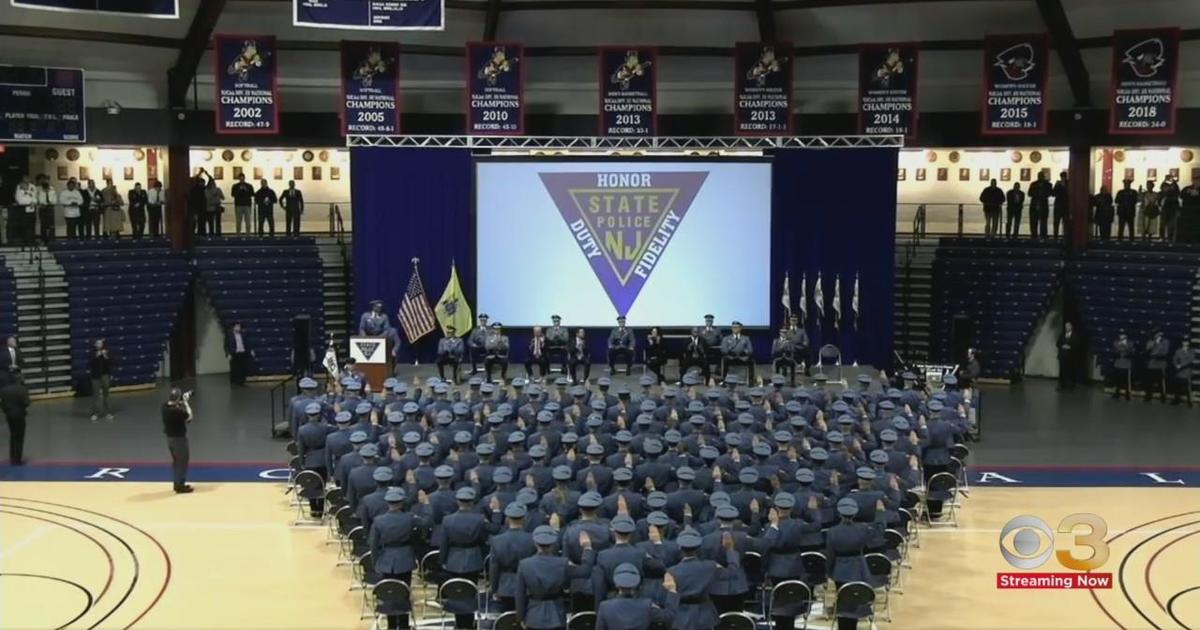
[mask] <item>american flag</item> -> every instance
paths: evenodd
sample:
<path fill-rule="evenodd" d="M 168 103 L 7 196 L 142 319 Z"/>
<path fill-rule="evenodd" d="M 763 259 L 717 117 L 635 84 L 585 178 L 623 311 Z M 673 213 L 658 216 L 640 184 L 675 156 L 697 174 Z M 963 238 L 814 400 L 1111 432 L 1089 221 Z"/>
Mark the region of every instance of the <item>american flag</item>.
<path fill-rule="evenodd" d="M 413 272 L 398 313 L 400 324 L 406 336 L 411 343 L 434 331 L 437 325 L 436 317 L 429 303 L 415 262 Z"/>

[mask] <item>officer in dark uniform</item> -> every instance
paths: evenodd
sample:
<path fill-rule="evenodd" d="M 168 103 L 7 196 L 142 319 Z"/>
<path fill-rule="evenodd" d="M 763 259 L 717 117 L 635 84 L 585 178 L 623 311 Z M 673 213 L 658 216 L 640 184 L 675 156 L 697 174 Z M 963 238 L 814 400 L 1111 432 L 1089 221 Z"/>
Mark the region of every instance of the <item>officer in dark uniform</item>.
<path fill-rule="evenodd" d="M 673 630 L 692 630 L 700 628 L 715 628 L 717 621 L 717 611 L 711 599 L 711 590 L 722 567 L 740 567 L 740 558 L 735 548 L 734 540 L 731 534 L 722 532 L 721 541 L 724 557 L 714 560 L 700 558 L 700 552 L 704 539 L 694 530 L 689 528 L 681 532 L 676 540 L 682 555 L 679 563 L 669 568 L 664 579 L 664 588 L 670 592 L 672 583 L 678 599 L 678 609 L 671 626 Z"/>
<path fill-rule="evenodd" d="M 566 627 L 567 607 L 563 599 L 563 593 L 572 581 L 589 579 L 596 559 L 587 531 L 579 532 L 577 543 L 582 550 L 580 564 L 571 564 L 568 559 L 555 553 L 559 538 L 558 532 L 549 526 L 541 526 L 533 531 L 533 540 L 538 549 L 536 555 L 521 560 L 518 566 L 516 592 L 516 610 L 522 626 L 530 630 L 560 630 Z"/>
<path fill-rule="evenodd" d="M 306 416 L 306 423 L 301 426 L 297 433 L 297 455 L 304 470 L 309 470 L 317 473 L 324 480 L 328 480 L 328 466 L 326 446 L 328 437 L 331 433 L 331 427 L 322 422 L 320 405 L 315 402 L 309 402 L 304 409 Z M 323 513 L 323 506 L 324 500 L 320 498 L 309 499 L 311 512 L 314 518 L 320 518 Z"/>
<path fill-rule="evenodd" d="M 362 463 L 347 472 L 346 483 L 344 487 L 347 503 L 352 512 L 357 510 L 359 499 L 375 490 L 376 484 L 373 473 L 378 466 L 378 448 L 376 444 L 370 442 L 365 444 L 358 450 Z"/>
<path fill-rule="evenodd" d="M 1146 373 L 1144 382 L 1145 402 L 1151 402 L 1156 393 L 1161 394 L 1162 402 L 1167 403 L 1166 390 L 1166 368 L 1170 350 L 1169 343 L 1160 329 L 1155 329 L 1152 338 L 1146 343 Z"/>
<path fill-rule="evenodd" d="M 837 511 L 842 521 L 828 530 L 827 534 L 826 557 L 830 567 L 829 576 L 838 588 L 849 582 L 869 582 L 870 576 L 864 556 L 870 534 L 869 526 L 854 521 L 858 514 L 859 504 L 852 498 L 842 498 L 837 505 Z M 839 605 L 836 613 L 838 620 L 838 630 L 855 630 L 858 621 L 870 612 L 864 607 L 852 607 Z"/>
<path fill-rule="evenodd" d="M 780 330 L 779 337 L 772 344 L 772 354 L 774 371 L 778 374 L 786 374 L 790 378 L 790 383 L 794 388 L 797 362 L 795 347 L 788 329 L 784 328 Z"/>
<path fill-rule="evenodd" d="M 633 332 L 626 327 L 626 316 L 617 316 L 617 327 L 611 330 L 608 339 L 608 361 L 610 373 L 615 375 L 616 371 L 615 365 L 618 360 L 625 362 L 627 373 L 631 373 L 636 343 Z"/>
<path fill-rule="evenodd" d="M 546 359 L 548 363 L 559 363 L 565 367 L 568 363 L 568 349 L 570 338 L 569 329 L 561 325 L 561 317 L 556 314 L 551 316 L 552 325 L 545 330 L 546 352 Z"/>
<path fill-rule="evenodd" d="M 355 513 L 363 527 L 369 532 L 374 519 L 387 511 L 386 493 L 391 487 L 391 483 L 395 477 L 391 468 L 387 466 L 377 466 L 373 472 L 373 479 L 377 485 L 374 491 L 364 496 L 359 500 L 358 507 Z"/>
<path fill-rule="evenodd" d="M 732 326 L 732 333 L 724 338 L 721 342 L 720 347 L 722 358 L 722 377 L 727 376 L 730 366 L 743 365 L 748 368 L 748 381 L 753 381 L 755 376 L 755 370 L 752 345 L 748 337 L 743 334 L 742 325 L 739 321 L 733 321 Z"/>
<path fill-rule="evenodd" d="M 1113 389 L 1112 399 L 1118 399 L 1123 389 L 1126 401 L 1131 400 L 1132 367 L 1135 351 L 1133 343 L 1128 338 L 1126 333 L 1122 329 L 1113 345 Z"/>
<path fill-rule="evenodd" d="M 458 504 L 458 511 L 445 517 L 435 534 L 439 546 L 443 569 L 452 577 L 476 581 L 485 567 L 484 558 L 486 554 L 490 525 L 482 514 L 475 510 L 476 491 L 470 487 L 464 487 L 457 490 L 455 497 Z M 478 608 L 472 603 L 450 601 L 445 608 L 455 616 L 455 627 L 459 629 L 474 629 L 474 614 Z"/>
<path fill-rule="evenodd" d="M 706 345 L 707 359 L 710 366 L 715 365 L 720 369 L 722 356 L 721 351 L 721 345 L 723 337 L 721 330 L 714 326 L 714 316 L 711 314 L 706 314 L 703 318 L 705 322 L 704 326 L 700 330 L 700 334 Z"/>
<path fill-rule="evenodd" d="M 1005 233 L 1007 237 L 1015 237 L 1019 236 L 1020 225 L 1026 196 L 1025 192 L 1021 190 L 1021 186 L 1019 182 L 1014 182 L 1013 186 L 1006 194 L 1006 206 L 1007 212 Z"/>
<path fill-rule="evenodd" d="M 485 342 L 490 330 L 488 324 L 489 316 L 484 313 L 480 313 L 477 318 L 478 323 L 476 327 L 471 330 L 468 337 L 467 344 L 469 350 L 472 369 L 473 374 L 478 371 L 479 365 L 486 354 Z"/>
<path fill-rule="evenodd" d="M 498 366 L 501 380 L 507 379 L 507 374 L 509 354 L 509 341 L 507 336 L 502 334 L 502 328 L 500 322 L 491 324 L 491 329 L 484 341 L 484 367 L 486 378 L 491 381 L 493 368 Z"/>
<path fill-rule="evenodd" d="M 525 519 L 528 511 L 524 504 L 515 501 L 504 507 L 504 514 L 507 524 L 507 530 L 491 539 L 488 572 L 491 593 L 499 600 L 502 612 L 516 609 L 517 573 L 520 561 L 531 556 L 537 551 L 531 534 L 525 530 Z"/>
<path fill-rule="evenodd" d="M 1073 388 L 1077 380 L 1077 376 L 1080 366 L 1079 358 L 1083 349 L 1083 344 L 1074 330 L 1072 322 L 1065 322 L 1063 332 L 1058 339 L 1058 344 L 1059 390 L 1068 390 Z"/>
<path fill-rule="evenodd" d="M 387 512 L 377 517 L 369 526 L 367 544 L 371 551 L 374 569 L 381 579 L 396 579 L 411 587 L 411 574 L 416 565 L 414 546 L 420 542 L 423 530 L 428 526 L 421 519 L 403 510 L 407 496 L 402 488 L 390 488 L 384 497 L 388 507 Z M 381 604 L 377 612 L 386 615 L 389 629 L 408 628 L 412 602 L 407 600 L 393 603 Z"/>
<path fill-rule="evenodd" d="M 448 364 L 451 368 L 451 380 L 456 382 L 464 355 L 464 345 L 462 339 L 458 337 L 454 326 L 446 326 L 446 337 L 439 340 L 437 350 L 437 365 L 439 377 L 446 380 L 444 369 Z"/>
<path fill-rule="evenodd" d="M 1195 353 L 1190 347 L 1190 341 L 1186 338 L 1182 338 L 1180 346 L 1172 356 L 1173 376 L 1172 374 L 1173 405 L 1178 405 L 1182 399 L 1186 399 L 1188 406 L 1192 407 L 1191 387 L 1192 367 L 1195 361 Z"/>
<path fill-rule="evenodd" d="M 668 594 L 662 606 L 651 598 L 638 596 L 642 572 L 634 563 L 623 563 L 614 568 L 612 580 L 617 592 L 617 597 L 600 602 L 598 609 L 595 630 L 647 630 L 653 626 L 665 627 L 670 625 L 676 607 L 674 594 Z"/>

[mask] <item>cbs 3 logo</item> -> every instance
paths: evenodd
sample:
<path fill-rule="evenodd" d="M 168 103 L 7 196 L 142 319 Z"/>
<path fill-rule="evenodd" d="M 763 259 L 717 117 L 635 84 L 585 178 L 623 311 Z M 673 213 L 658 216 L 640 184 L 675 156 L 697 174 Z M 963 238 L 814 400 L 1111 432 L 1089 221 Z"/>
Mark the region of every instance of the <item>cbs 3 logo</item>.
<path fill-rule="evenodd" d="M 1088 513 L 1078 513 L 1066 516 L 1054 531 L 1043 519 L 1028 515 L 1017 516 L 1005 524 L 999 536 L 999 547 L 1004 558 L 1012 567 L 1028 570 L 1041 567 L 1053 554 L 1061 566 L 1075 571 L 1088 571 L 1102 566 L 1110 556 L 1109 546 L 1104 539 L 1107 534 L 1107 524 L 1100 516 Z M 1060 534 L 1073 535 L 1072 545 L 1056 549 L 1055 531 Z M 1079 548 L 1091 549 L 1091 554 L 1079 558 L 1074 551 Z M 1083 534 L 1076 532 L 1076 527 L 1086 527 L 1089 531 Z"/>

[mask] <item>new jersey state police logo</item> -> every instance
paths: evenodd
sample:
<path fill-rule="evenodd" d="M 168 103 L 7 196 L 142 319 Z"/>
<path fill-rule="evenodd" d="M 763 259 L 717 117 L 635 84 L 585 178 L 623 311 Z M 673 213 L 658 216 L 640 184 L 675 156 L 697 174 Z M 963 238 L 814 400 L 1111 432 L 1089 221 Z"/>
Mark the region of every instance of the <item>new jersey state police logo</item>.
<path fill-rule="evenodd" d="M 540 177 L 580 249 L 600 281 L 619 315 L 626 315 L 674 236 L 708 175 L 704 172 L 577 172 L 573 173 L 539 173 Z"/>
<path fill-rule="evenodd" d="M 1011 81 L 1018 81 L 1026 79 L 1036 66 L 1033 47 L 1028 43 L 1022 43 L 1010 47 L 997 54 L 993 65 L 1001 69 L 1007 79 Z"/>
<path fill-rule="evenodd" d="M 1151 38 L 1142 41 L 1126 50 L 1122 62 L 1127 65 L 1138 78 L 1149 78 L 1154 77 L 1165 62 L 1165 46 L 1161 38 Z"/>

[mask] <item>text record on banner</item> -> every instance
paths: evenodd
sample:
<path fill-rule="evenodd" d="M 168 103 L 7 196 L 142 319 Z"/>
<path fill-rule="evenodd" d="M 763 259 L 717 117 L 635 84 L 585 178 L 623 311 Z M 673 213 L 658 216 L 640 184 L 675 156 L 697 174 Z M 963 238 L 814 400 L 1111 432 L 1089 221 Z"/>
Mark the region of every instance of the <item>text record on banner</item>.
<path fill-rule="evenodd" d="M 278 134 L 279 122 L 276 45 L 274 36 L 221 34 L 214 36 L 214 65 L 216 96 L 216 132 L 222 134 Z"/>
<path fill-rule="evenodd" d="M 400 46 L 394 42 L 374 42 L 342 41 L 341 46 L 342 127 L 344 135 L 396 134 L 400 132 L 399 77 L 398 65 Z"/>
<path fill-rule="evenodd" d="M 31 142 L 86 142 L 86 125 L 83 69 L 75 69 L 0 65 L 0 141 Z"/>
<path fill-rule="evenodd" d="M 861 135 L 901 135 L 913 140 L 917 134 L 917 89 L 919 46 L 913 43 L 866 44 L 859 47 L 859 105 L 858 128 Z"/>
<path fill-rule="evenodd" d="M 179 17 L 178 0 L 12 0 L 12 6 L 27 9 L 36 9 L 72 12 L 105 13 L 131 17 L 143 17 L 175 19 Z"/>
<path fill-rule="evenodd" d="M 793 63 L 792 45 L 786 42 L 772 43 L 740 42 L 735 45 L 734 70 L 735 74 L 734 117 L 734 128 L 736 135 L 789 135 L 793 129 L 791 112 L 792 106 Z"/>
<path fill-rule="evenodd" d="M 599 52 L 600 135 L 643 137 L 656 135 L 657 127 L 656 113 L 657 105 L 657 51 L 653 47 L 600 47 Z"/>
<path fill-rule="evenodd" d="M 303 27 L 374 30 L 444 30 L 445 0 L 293 0 L 293 25 Z"/>
<path fill-rule="evenodd" d="M 523 70 L 525 63 L 522 44 L 493 42 L 471 42 L 466 45 L 466 92 L 467 121 L 466 130 L 469 135 L 518 135 L 524 133 Z"/>
<path fill-rule="evenodd" d="M 1004 35 L 986 37 L 984 43 L 983 84 L 981 133 L 988 135 L 1046 134 L 1048 130 L 1047 119 L 1049 109 L 1047 85 L 1050 47 L 1048 37 L 1044 34 Z"/>
<path fill-rule="evenodd" d="M 1110 134 L 1174 134 L 1178 94 L 1179 46 L 1180 30 L 1176 28 L 1116 31 L 1113 36 L 1110 108 Z"/>

